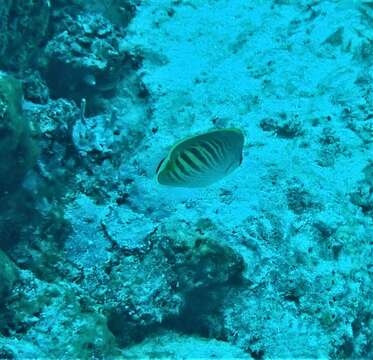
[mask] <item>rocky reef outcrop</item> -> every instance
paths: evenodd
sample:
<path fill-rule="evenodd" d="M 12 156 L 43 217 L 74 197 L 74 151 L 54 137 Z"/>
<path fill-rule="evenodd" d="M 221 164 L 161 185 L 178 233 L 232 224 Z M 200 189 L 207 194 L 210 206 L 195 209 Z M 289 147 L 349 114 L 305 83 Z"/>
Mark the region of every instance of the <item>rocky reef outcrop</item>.
<path fill-rule="evenodd" d="M 150 358 L 310 358 L 367 358 L 372 351 L 371 311 L 372 163 L 370 158 L 372 142 L 372 9 L 366 1 L 246 1 L 214 0 L 144 2 L 135 0 L 4 0 L 0 5 L 0 358 L 12 359 L 39 358 Z M 186 136 L 217 127 L 240 127 L 245 135 L 244 159 L 238 171 L 212 187 L 196 189 L 175 189 L 161 186 L 153 179 L 156 167 L 171 145 Z"/>

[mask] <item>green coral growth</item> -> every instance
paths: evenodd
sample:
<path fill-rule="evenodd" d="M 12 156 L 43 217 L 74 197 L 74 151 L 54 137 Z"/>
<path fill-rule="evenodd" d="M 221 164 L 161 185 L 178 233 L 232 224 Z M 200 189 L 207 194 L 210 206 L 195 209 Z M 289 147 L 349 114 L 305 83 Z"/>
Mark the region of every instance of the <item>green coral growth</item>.
<path fill-rule="evenodd" d="M 2 304 L 3 300 L 3 299 L 9 292 L 13 284 L 16 280 L 18 276 L 17 269 L 13 262 L 12 262 L 4 252 L 0 250 L 0 305 Z"/>
<path fill-rule="evenodd" d="M 23 116 L 22 111 L 22 88 L 20 82 L 14 78 L 8 75 L 0 73 L 0 190 L 5 191 L 21 181 L 26 172 L 34 165 L 37 154 L 37 150 L 29 124 Z"/>

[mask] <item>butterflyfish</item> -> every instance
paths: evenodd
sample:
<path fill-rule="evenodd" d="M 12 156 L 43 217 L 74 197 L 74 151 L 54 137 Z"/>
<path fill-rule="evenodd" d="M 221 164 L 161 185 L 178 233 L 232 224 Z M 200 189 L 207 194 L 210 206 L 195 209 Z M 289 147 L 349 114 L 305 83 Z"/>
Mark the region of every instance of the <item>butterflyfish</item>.
<path fill-rule="evenodd" d="M 156 171 L 156 178 L 159 184 L 176 187 L 204 187 L 212 184 L 220 180 L 238 168 L 242 162 L 243 154 L 244 136 L 241 130 L 234 128 L 227 128 L 225 129 L 215 129 L 202 134 L 189 137 L 182 140 L 173 145 L 168 154 L 160 163 Z"/>

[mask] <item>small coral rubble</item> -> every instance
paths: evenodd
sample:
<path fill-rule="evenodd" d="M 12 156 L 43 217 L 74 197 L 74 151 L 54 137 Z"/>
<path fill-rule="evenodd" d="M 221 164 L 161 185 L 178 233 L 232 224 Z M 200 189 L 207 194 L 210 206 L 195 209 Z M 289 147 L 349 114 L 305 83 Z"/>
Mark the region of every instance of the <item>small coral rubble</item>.
<path fill-rule="evenodd" d="M 53 98 L 62 97 L 73 99 L 79 104 L 82 97 L 88 98 L 88 105 L 92 106 L 93 94 L 106 94 L 115 90 L 124 68 L 130 59 L 127 53 L 121 49 L 120 40 L 124 35 L 102 16 L 98 14 L 80 14 L 75 18 L 70 20 L 70 26 L 55 35 L 47 44 L 45 52 L 48 61 L 47 70 L 47 80 Z"/>

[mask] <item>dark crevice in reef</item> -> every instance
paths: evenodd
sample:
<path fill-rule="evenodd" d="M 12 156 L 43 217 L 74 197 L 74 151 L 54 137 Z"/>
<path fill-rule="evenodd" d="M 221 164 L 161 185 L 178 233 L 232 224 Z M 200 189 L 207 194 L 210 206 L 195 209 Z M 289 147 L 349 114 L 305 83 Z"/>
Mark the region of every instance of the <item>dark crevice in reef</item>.
<path fill-rule="evenodd" d="M 153 245 L 150 251 L 138 257 L 139 265 L 144 276 L 154 283 L 160 282 L 165 284 L 151 295 L 143 306 L 139 305 L 145 300 L 136 297 L 130 298 L 119 306 L 114 307 L 109 311 L 108 322 L 108 327 L 122 346 L 139 342 L 145 338 L 166 330 L 186 335 L 194 335 L 198 337 L 224 340 L 221 311 L 224 301 L 232 288 L 238 288 L 243 285 L 242 277 L 243 265 L 241 256 L 233 251 L 229 246 L 223 245 L 215 240 L 198 236 L 195 231 L 188 228 L 186 235 L 180 238 L 175 234 L 175 238 L 164 238 L 162 229 L 157 230 L 152 236 Z M 124 261 L 121 256 L 111 270 L 111 276 L 115 276 Z M 141 279 L 139 286 L 140 295 L 144 292 L 141 287 L 146 286 Z M 137 275 L 129 275 L 132 283 L 136 283 Z M 152 279 L 153 274 L 165 274 L 164 278 L 156 277 Z M 154 259 L 163 259 L 155 264 Z M 136 284 L 133 289 L 125 291 L 136 291 Z M 154 303 L 154 308 L 149 303 Z"/>
<path fill-rule="evenodd" d="M 223 294 L 211 289 L 211 291 L 202 290 L 195 290 L 186 296 L 186 303 L 179 316 L 168 319 L 164 324 L 165 328 L 176 331 L 181 333 L 200 336 L 204 338 L 221 338 L 222 330 L 219 325 L 221 323 L 221 316 L 219 309 L 221 305 L 219 299 L 220 296 L 223 300 Z"/>
<path fill-rule="evenodd" d="M 108 328 L 115 337 L 117 341 L 120 346 L 125 347 L 131 344 L 139 343 L 151 335 L 162 329 L 161 324 L 154 324 L 150 325 L 142 326 L 137 322 L 133 320 L 127 311 L 123 311 L 117 308 L 108 315 Z M 143 320 L 146 322 L 146 319 Z"/>
<path fill-rule="evenodd" d="M 185 294 L 185 300 L 184 305 L 177 316 L 166 319 L 162 325 L 167 329 L 176 331 L 184 334 L 195 335 L 205 338 L 211 338 L 225 341 L 226 337 L 224 333 L 222 313 L 223 306 L 225 299 L 233 288 L 239 288 L 244 284 L 239 273 L 237 278 L 232 277 L 226 286 L 209 286 L 202 288 L 193 289 Z"/>
<path fill-rule="evenodd" d="M 253 359 L 257 360 L 261 360 L 263 359 L 265 354 L 263 350 L 254 351 L 252 350 L 248 350 L 250 351 L 246 351 L 252 356 Z"/>
<path fill-rule="evenodd" d="M 218 343 L 231 349 L 238 347 L 254 360 L 261 360 L 282 349 L 285 340 L 290 356 L 299 357 L 310 347 L 317 357 L 346 358 L 368 357 L 372 351 L 365 289 L 369 287 L 365 263 L 369 249 L 368 221 L 373 211 L 372 194 L 373 164 L 366 165 L 354 187 L 336 194 L 322 178 L 304 178 L 308 160 L 334 176 L 358 176 L 358 170 L 337 173 L 340 159 L 354 166 L 362 139 L 365 153 L 371 141 L 369 123 L 370 77 L 366 68 L 353 83 L 354 69 L 344 70 L 350 62 L 345 55 L 339 70 L 339 53 L 348 54 L 350 47 L 362 48 L 354 56 L 365 68 L 372 52 L 370 39 L 362 39 L 359 47 L 345 28 L 338 29 L 315 47 L 314 21 L 330 21 L 327 8 L 337 2 L 316 3 L 312 15 L 301 15 L 286 25 L 274 22 L 287 36 L 258 43 L 256 36 L 278 36 L 270 21 L 265 27 L 243 24 L 244 15 L 235 16 L 229 39 L 220 38 L 219 57 L 203 48 L 207 65 L 220 60 L 235 67 L 195 67 L 188 57 L 191 49 L 200 50 L 200 43 L 215 43 L 214 31 L 177 31 L 175 25 L 199 16 L 199 6 L 187 1 L 171 1 L 168 6 L 145 4 L 146 22 L 135 22 L 129 34 L 128 27 L 136 13 L 141 0 L 2 0 L 0 8 L 0 359 L 45 357 L 95 359 L 117 358 L 133 344 L 159 343 L 162 337 L 173 344 L 199 341 L 209 348 Z M 218 128 L 238 124 L 248 115 L 256 132 L 247 149 L 248 162 L 260 163 L 257 174 L 248 172 L 230 188 L 205 193 L 215 198 L 176 199 L 152 182 L 151 161 L 181 129 L 184 133 L 212 123 Z M 176 49 L 187 50 L 176 60 L 188 62 L 196 78 L 181 82 L 173 71 Z M 299 11 L 288 1 L 277 1 L 272 10 L 254 4 L 246 16 L 255 13 L 257 6 L 267 15 L 276 16 L 287 8 Z M 251 86 L 243 90 L 233 82 L 248 77 Z M 313 66 L 323 68 L 324 79 L 317 80 Z M 294 167 L 283 168 L 290 149 Z M 311 76 L 316 90 L 304 84 L 304 76 Z M 313 333 L 293 336 L 298 326 Z M 289 107 L 288 97 L 299 100 L 300 107 Z M 262 118 L 256 118 L 259 108 L 269 112 Z M 154 78 L 150 72 L 157 65 L 162 69 Z M 285 70 L 290 56 L 295 66 Z M 321 174 L 315 165 L 309 174 Z M 235 68 L 245 64 L 238 77 Z M 244 25 L 235 35 L 236 23 Z M 309 114 L 302 105 L 310 103 Z M 308 30 L 299 28 L 310 22 Z M 144 82 L 141 74 L 150 74 Z M 337 6 L 330 14 L 337 14 Z M 356 2 L 366 8 L 365 2 Z"/>

